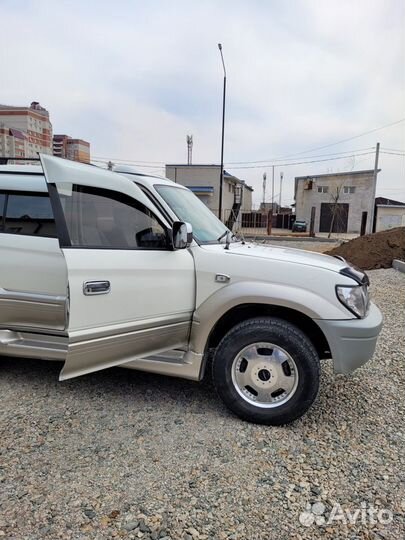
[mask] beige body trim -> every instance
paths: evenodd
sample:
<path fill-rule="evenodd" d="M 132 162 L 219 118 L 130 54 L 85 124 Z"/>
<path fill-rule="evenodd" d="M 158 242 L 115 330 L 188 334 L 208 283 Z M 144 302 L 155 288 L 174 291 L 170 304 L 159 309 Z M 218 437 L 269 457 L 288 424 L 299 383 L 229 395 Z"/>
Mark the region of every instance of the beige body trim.
<path fill-rule="evenodd" d="M 188 334 L 190 325 L 190 315 L 183 315 L 175 317 L 161 317 L 154 320 L 139 321 L 117 331 L 117 328 L 113 327 L 107 332 L 104 328 L 99 334 L 93 331 L 91 339 L 83 339 L 84 336 L 74 335 L 69 340 L 69 346 L 65 364 L 60 375 L 60 381 L 88 373 L 119 365 L 124 365 L 129 362 L 136 360 L 147 348 L 151 355 L 176 348 L 185 346 L 185 338 Z"/>
<path fill-rule="evenodd" d="M 66 323 L 66 296 L 39 294 L 16 291 L 12 291 L 0 288 L 0 325 L 9 327 L 16 326 L 54 330 L 64 330 Z"/>

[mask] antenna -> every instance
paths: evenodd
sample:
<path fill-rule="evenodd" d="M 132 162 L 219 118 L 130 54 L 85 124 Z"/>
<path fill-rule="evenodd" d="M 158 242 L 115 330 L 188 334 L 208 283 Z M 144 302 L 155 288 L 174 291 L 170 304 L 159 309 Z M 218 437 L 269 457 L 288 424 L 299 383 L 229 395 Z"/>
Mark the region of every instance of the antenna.
<path fill-rule="evenodd" d="M 281 203 L 282 189 L 282 185 L 284 173 L 282 172 L 280 172 L 280 180 L 279 197 L 279 207 L 281 210 Z"/>
<path fill-rule="evenodd" d="M 265 171 L 263 174 L 263 207 L 264 208 L 265 208 L 265 204 L 266 190 L 266 183 L 267 175 Z"/>
<path fill-rule="evenodd" d="M 186 139 L 188 152 L 187 164 L 190 165 L 192 164 L 192 158 L 193 140 L 193 135 L 187 135 Z"/>

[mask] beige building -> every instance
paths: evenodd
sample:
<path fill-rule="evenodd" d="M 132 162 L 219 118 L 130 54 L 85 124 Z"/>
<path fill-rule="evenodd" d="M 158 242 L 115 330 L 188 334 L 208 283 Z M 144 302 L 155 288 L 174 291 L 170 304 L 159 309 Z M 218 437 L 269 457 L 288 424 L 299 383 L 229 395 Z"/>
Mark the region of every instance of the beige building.
<path fill-rule="evenodd" d="M 42 107 L 38 102 L 32 102 L 29 107 L 10 106 L 6 105 L 0 105 L 0 157 L 17 157 L 36 158 L 38 152 L 52 154 L 52 125 L 50 121 L 48 111 Z"/>
<path fill-rule="evenodd" d="M 13 128 L 9 128 L 4 125 L 0 125 L 0 161 L 2 157 L 13 157 L 22 158 L 26 156 L 28 144 L 27 143 L 27 136 L 21 131 Z"/>
<path fill-rule="evenodd" d="M 397 227 L 405 226 L 405 203 L 381 197 L 377 197 L 375 200 L 375 220 L 374 231 L 377 232 Z"/>
<path fill-rule="evenodd" d="M 192 165 L 168 164 L 166 167 L 166 177 L 187 187 L 192 191 L 217 215 L 219 210 L 219 197 L 220 175 L 221 169 L 219 165 Z M 224 170 L 224 177 L 222 203 L 222 221 L 228 221 L 231 213 L 236 214 L 236 219 L 238 219 L 241 211 L 246 211 L 250 212 L 252 208 L 252 198 L 253 188 L 249 186 L 242 180 L 230 174 Z"/>
<path fill-rule="evenodd" d="M 62 134 L 58 135 L 57 134 L 53 136 L 53 155 L 72 160 L 86 163 L 90 163 L 90 143 L 81 139 L 74 139 L 67 135 Z"/>
<path fill-rule="evenodd" d="M 361 171 L 355 171 L 308 176 L 295 177 L 295 196 L 296 220 L 306 220 L 310 224 L 312 208 L 315 208 L 314 232 L 329 232 L 332 228 L 332 232 L 351 233 L 359 233 L 363 230 L 367 233 L 372 232 L 373 226 L 373 220 L 375 189 L 374 170 L 365 170 Z"/>

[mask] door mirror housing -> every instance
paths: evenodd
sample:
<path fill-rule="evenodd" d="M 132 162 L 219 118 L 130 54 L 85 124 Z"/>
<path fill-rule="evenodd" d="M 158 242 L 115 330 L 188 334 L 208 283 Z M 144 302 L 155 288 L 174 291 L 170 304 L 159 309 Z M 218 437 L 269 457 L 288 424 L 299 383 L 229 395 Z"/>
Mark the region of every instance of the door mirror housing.
<path fill-rule="evenodd" d="M 183 249 L 187 248 L 191 245 L 193 238 L 192 228 L 191 224 L 183 222 L 177 221 L 173 223 L 172 230 L 172 245 L 174 250 Z"/>

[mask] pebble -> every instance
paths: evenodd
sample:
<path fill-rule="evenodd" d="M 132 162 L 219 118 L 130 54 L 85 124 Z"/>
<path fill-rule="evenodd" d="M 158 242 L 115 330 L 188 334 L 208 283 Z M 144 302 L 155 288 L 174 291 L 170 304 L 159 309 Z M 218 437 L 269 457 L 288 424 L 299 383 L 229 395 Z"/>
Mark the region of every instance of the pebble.
<path fill-rule="evenodd" d="M 1 359 L 0 392 L 0 537 L 7 539 L 95 540 L 113 538 L 156 540 L 268 540 L 283 538 L 304 540 L 373 538 L 377 539 L 402 540 L 405 511 L 404 469 L 405 403 L 403 399 L 405 374 L 405 275 L 390 269 L 369 271 L 373 299 L 382 309 L 385 321 L 374 359 L 350 376 L 334 376 L 330 361 L 323 361 L 319 399 L 303 418 L 286 427 L 267 427 L 243 422 L 228 412 L 217 397 L 209 380 L 199 383 L 122 369 L 111 369 L 59 383 L 57 378 L 62 364 L 24 359 Z M 328 516 L 336 503 L 353 514 L 362 503 L 395 512 L 392 524 L 373 527 L 358 522 L 346 528 L 340 524 L 303 526 L 299 519 L 300 514 L 315 505 L 314 519 Z"/>

